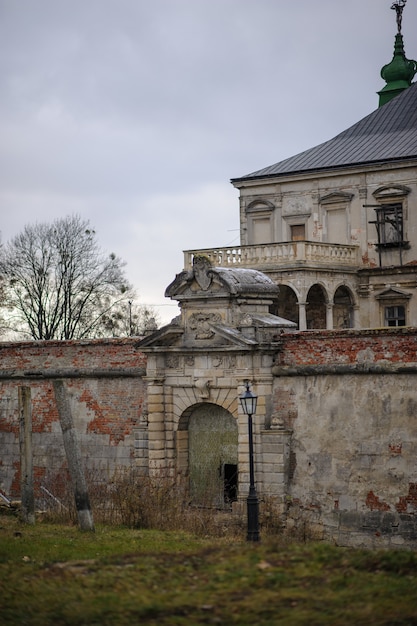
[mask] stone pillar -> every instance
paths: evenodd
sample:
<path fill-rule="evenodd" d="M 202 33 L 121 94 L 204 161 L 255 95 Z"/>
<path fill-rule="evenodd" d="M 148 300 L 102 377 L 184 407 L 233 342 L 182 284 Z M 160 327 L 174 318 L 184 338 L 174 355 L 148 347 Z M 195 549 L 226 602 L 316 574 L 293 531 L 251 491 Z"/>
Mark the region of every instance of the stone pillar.
<path fill-rule="evenodd" d="M 354 305 L 356 306 L 353 306 L 353 328 L 358 329 L 361 327 L 360 322 L 359 310 L 359 306 L 358 305 Z"/>
<path fill-rule="evenodd" d="M 333 303 L 326 303 L 326 329 L 328 330 L 332 330 L 333 328 L 334 321 L 333 320 Z"/>
<path fill-rule="evenodd" d="M 276 503 L 281 514 L 285 512 L 285 498 L 288 490 L 289 470 L 290 446 L 291 431 L 284 429 L 270 429 L 261 431 L 262 447 L 262 493 L 276 499 Z"/>
<path fill-rule="evenodd" d="M 302 302 L 298 302 L 299 312 L 299 330 L 303 331 L 308 329 L 307 328 L 306 307 L 307 303 L 306 301 Z"/>
<path fill-rule="evenodd" d="M 164 378 L 148 379 L 148 435 L 149 457 L 149 475 L 156 477 L 165 469 L 166 465 L 165 438 L 164 384 Z"/>

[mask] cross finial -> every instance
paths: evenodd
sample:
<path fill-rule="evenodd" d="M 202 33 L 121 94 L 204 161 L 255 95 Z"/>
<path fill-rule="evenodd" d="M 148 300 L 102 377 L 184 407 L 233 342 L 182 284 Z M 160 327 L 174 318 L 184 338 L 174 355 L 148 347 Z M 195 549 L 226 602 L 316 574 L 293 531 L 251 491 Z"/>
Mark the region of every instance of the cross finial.
<path fill-rule="evenodd" d="M 407 0 L 397 0 L 392 4 L 391 9 L 392 9 L 396 11 L 396 18 L 398 30 L 398 33 L 401 34 L 402 17 L 402 13 L 405 6 Z"/>

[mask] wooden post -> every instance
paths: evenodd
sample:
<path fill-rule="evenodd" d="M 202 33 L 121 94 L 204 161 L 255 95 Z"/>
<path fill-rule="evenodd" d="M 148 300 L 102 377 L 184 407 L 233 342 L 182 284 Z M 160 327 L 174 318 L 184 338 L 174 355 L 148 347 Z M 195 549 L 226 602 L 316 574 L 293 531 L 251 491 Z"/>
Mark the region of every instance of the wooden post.
<path fill-rule="evenodd" d="M 81 453 L 72 417 L 70 405 L 64 385 L 63 380 L 56 380 L 53 384 L 62 432 L 67 461 L 73 487 L 80 529 L 84 531 L 94 531 L 94 526 L 89 499 L 87 487 L 83 471 Z"/>
<path fill-rule="evenodd" d="M 31 394 L 30 387 L 18 386 L 18 393 L 19 419 L 19 437 L 20 453 L 21 475 L 21 514 L 22 520 L 26 523 L 31 524 L 35 523 L 34 475 L 33 470 L 32 431 Z"/>

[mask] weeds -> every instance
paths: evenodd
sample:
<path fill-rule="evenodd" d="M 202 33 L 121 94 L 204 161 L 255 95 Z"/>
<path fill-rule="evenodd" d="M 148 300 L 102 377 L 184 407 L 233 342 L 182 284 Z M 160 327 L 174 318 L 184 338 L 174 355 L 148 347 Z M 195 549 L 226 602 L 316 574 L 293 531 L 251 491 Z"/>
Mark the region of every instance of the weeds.
<path fill-rule="evenodd" d="M 117 470 L 110 480 L 106 481 L 96 472 L 87 472 L 88 490 L 95 524 L 121 525 L 131 528 L 178 531 L 186 531 L 199 536 L 235 536 L 242 533 L 242 525 L 244 521 L 240 513 L 234 513 L 229 509 L 217 510 L 210 506 L 196 506 L 191 504 L 187 483 L 173 476 L 169 470 L 151 478 L 136 470 L 123 468 Z M 70 481 L 60 475 L 45 478 L 39 490 L 38 506 L 42 509 L 42 518 L 52 523 L 69 523 L 76 524 L 77 516 Z M 268 509 L 269 513 L 265 518 L 267 526 L 271 528 L 271 503 Z"/>

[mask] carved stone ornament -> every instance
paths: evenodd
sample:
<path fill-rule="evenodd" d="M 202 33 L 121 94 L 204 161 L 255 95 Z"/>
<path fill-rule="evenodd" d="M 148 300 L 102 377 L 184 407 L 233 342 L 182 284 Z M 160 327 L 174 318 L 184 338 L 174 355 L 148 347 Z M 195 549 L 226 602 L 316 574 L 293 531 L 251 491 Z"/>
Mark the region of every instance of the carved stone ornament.
<path fill-rule="evenodd" d="M 196 339 L 209 339 L 213 337 L 215 333 L 209 324 L 214 323 L 218 323 L 222 320 L 219 314 L 211 313 L 206 313 L 200 312 L 194 314 L 190 316 L 189 323 L 189 327 L 192 331 L 196 331 L 195 336 Z"/>
<path fill-rule="evenodd" d="M 166 367 L 171 369 L 175 369 L 179 367 L 179 357 L 176 355 L 167 355 L 166 358 Z"/>
<path fill-rule="evenodd" d="M 253 320 L 250 314 L 248 313 L 247 313 L 243 315 L 240 322 L 240 326 L 245 327 L 249 327 L 253 325 Z"/>
<path fill-rule="evenodd" d="M 272 417 L 270 427 L 271 430 L 280 430 L 284 429 L 284 423 L 282 418 L 276 415 Z"/>
<path fill-rule="evenodd" d="M 209 273 L 211 266 L 209 259 L 203 256 L 195 256 L 193 260 L 193 270 L 195 279 L 202 290 L 207 291 L 212 281 L 212 277 Z"/>
<path fill-rule="evenodd" d="M 209 379 L 196 379 L 195 381 L 195 385 L 197 392 L 198 396 L 202 399 L 208 399 L 210 395 L 210 386 L 211 380 Z"/>

